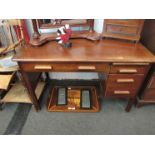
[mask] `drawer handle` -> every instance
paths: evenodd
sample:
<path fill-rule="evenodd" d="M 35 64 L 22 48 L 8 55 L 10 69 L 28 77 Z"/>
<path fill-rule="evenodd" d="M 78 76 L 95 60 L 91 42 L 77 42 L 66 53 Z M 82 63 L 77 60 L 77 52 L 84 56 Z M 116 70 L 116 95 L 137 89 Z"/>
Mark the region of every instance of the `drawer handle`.
<path fill-rule="evenodd" d="M 117 90 L 119 91 L 114 91 L 114 95 L 115 94 L 123 95 L 130 94 L 130 91 L 121 91 Z"/>
<path fill-rule="evenodd" d="M 116 79 L 117 83 L 133 83 L 134 81 L 134 79 L 117 79 L 117 81 Z"/>
<path fill-rule="evenodd" d="M 35 68 L 33 69 L 39 69 L 37 70 L 41 69 L 39 70 L 44 69 L 52 69 L 52 66 L 48 65 L 37 65 L 33 67 Z"/>
<path fill-rule="evenodd" d="M 78 66 L 78 69 L 81 70 L 96 70 L 96 67 L 94 66 Z"/>
<path fill-rule="evenodd" d="M 120 68 L 119 73 L 137 73 L 137 70 L 135 69 L 121 69 Z"/>

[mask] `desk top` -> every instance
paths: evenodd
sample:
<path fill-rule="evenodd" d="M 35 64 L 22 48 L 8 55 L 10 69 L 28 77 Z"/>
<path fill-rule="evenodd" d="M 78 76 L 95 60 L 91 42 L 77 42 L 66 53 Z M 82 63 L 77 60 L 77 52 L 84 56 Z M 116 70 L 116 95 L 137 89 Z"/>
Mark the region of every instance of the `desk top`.
<path fill-rule="evenodd" d="M 14 61 L 25 62 L 155 62 L 155 56 L 147 49 L 140 43 L 134 44 L 136 43 L 127 42 L 118 40 L 106 39 L 99 41 L 95 42 L 89 41 L 85 39 L 73 39 L 72 41 L 71 39 L 72 45 L 72 47 L 67 49 L 62 48 L 59 44 L 54 41 L 46 43 L 46 44 L 39 47 L 33 47 L 29 45 L 26 45 L 21 47 L 17 49 L 17 53 L 14 57 L 13 59 Z"/>

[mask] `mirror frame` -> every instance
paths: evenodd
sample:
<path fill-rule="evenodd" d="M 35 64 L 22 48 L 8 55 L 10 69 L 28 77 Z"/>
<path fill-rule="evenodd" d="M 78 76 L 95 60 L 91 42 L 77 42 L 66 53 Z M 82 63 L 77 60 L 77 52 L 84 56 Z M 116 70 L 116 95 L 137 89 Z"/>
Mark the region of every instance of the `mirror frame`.
<path fill-rule="evenodd" d="M 80 24 L 77 22 L 78 23 L 70 24 L 71 27 L 84 27 L 88 26 L 89 28 L 89 30 L 93 30 L 94 23 L 94 19 L 86 19 L 86 23 Z M 42 29 L 57 28 L 64 25 L 65 24 L 58 24 L 54 25 L 50 24 L 43 24 L 41 19 L 37 19 L 38 28 L 41 29 Z M 78 19 L 76 20 L 78 21 Z"/>
<path fill-rule="evenodd" d="M 86 24 L 74 24 L 72 25 L 71 23 L 71 27 L 77 26 L 81 26 L 83 27 L 87 26 L 89 27 L 88 30 L 82 30 L 74 31 L 72 34 L 71 38 L 78 38 L 82 39 L 81 38 L 94 41 L 102 39 L 101 38 L 101 34 L 95 32 L 94 29 L 94 19 L 87 19 L 86 18 L 87 22 Z M 32 23 L 32 26 L 34 31 L 29 43 L 33 46 L 40 46 L 49 41 L 55 40 L 56 36 L 57 38 L 57 33 L 53 33 L 45 34 L 39 32 L 38 19 L 31 19 Z M 52 28 L 59 28 L 54 25 L 54 27 L 53 26 L 51 27 L 45 28 L 47 29 Z"/>

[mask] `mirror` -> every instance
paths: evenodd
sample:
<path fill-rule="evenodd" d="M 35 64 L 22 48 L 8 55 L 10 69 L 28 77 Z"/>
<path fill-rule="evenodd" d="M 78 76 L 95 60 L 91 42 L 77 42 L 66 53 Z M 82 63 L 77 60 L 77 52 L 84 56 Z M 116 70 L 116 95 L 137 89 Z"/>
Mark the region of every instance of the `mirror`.
<path fill-rule="evenodd" d="M 37 20 L 38 26 L 40 29 L 52 28 L 56 28 L 66 24 L 68 24 L 72 27 L 79 27 L 77 26 L 82 27 L 80 26 L 84 27 L 86 26 L 90 28 L 91 30 L 93 26 L 93 19 L 39 19 Z"/>

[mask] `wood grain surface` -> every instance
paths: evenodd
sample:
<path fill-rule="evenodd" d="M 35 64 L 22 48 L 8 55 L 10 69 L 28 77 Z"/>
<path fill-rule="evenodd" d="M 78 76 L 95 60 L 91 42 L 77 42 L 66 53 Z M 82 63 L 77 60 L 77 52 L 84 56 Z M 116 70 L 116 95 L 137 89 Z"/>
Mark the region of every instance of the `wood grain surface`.
<path fill-rule="evenodd" d="M 29 45 L 26 45 L 16 49 L 17 53 L 14 57 L 13 59 L 14 61 L 31 62 L 137 62 L 155 62 L 155 58 L 151 52 L 147 49 L 140 43 L 135 44 L 131 42 L 127 42 L 123 41 L 108 39 L 100 41 L 95 42 L 89 41 L 85 39 L 75 39 L 71 40 L 72 44 L 72 48 L 65 49 L 55 42 L 50 42 L 42 46 L 38 47 L 33 47 Z"/>

